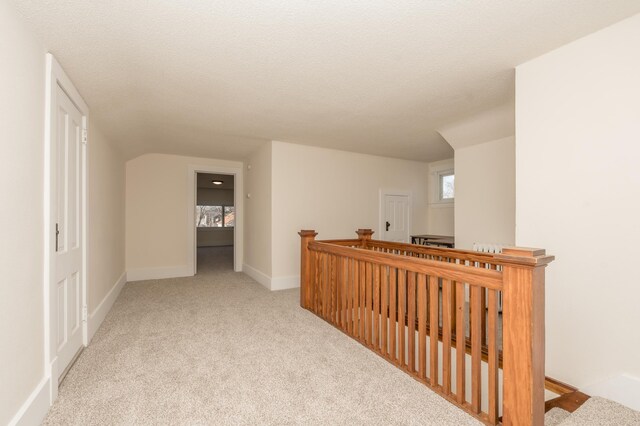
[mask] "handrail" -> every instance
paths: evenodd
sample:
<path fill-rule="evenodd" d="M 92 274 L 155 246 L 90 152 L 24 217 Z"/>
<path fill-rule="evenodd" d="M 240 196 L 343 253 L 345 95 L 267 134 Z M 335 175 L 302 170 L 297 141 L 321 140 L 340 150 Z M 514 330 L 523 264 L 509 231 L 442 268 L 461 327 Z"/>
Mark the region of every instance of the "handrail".
<path fill-rule="evenodd" d="M 553 256 L 538 255 L 534 257 L 528 257 L 518 256 L 496 253 L 488 253 L 466 250 L 432 246 L 428 246 L 404 243 L 391 242 L 371 239 L 367 243 L 367 248 L 385 248 L 404 251 L 412 254 L 421 255 L 437 256 L 446 258 L 450 258 L 472 262 L 487 263 L 493 265 L 503 265 L 507 264 L 522 265 L 537 265 L 549 263 L 554 260 Z M 530 250 L 539 250 L 537 249 L 527 249 Z"/>
<path fill-rule="evenodd" d="M 542 425 L 544 419 L 544 267 L 554 259 L 541 249 L 505 248 L 500 255 L 372 240 L 372 230 L 357 230 L 358 238 L 315 241 L 316 231 L 301 231 L 301 305 L 335 326 L 486 424 L 505 424 Z M 497 301 L 501 295 L 503 299 L 502 319 L 498 313 Z M 500 336 L 499 321 L 502 321 L 502 352 L 498 346 Z M 481 362 L 487 362 L 488 373 L 482 373 Z M 471 374 L 466 373 L 467 361 L 471 363 Z M 499 400 L 499 388 L 502 383 L 503 399 Z M 499 381 L 499 370 L 502 366 L 503 380 Z M 470 389 L 471 399 L 465 397 Z M 503 362 L 499 365 L 500 351 Z"/>
<path fill-rule="evenodd" d="M 352 259 L 387 265 L 392 264 L 396 267 L 409 271 L 421 273 L 428 275 L 437 275 L 442 278 L 469 283 L 497 290 L 502 290 L 502 273 L 494 270 L 475 268 L 468 266 L 450 263 L 445 263 L 446 267 L 442 266 L 443 262 L 428 259 L 405 257 L 393 254 L 373 251 L 359 248 L 339 246 L 329 242 L 319 241 L 309 242 L 308 250 L 347 257 Z"/>

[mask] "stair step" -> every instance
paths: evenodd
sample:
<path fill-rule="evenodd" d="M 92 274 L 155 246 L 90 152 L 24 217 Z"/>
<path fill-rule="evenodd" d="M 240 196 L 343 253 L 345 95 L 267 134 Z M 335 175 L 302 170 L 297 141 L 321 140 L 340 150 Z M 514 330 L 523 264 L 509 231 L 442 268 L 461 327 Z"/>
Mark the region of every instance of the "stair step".
<path fill-rule="evenodd" d="M 572 414 L 560 408 L 555 407 L 545 414 L 544 426 L 557 426 L 568 417 Z"/>
<path fill-rule="evenodd" d="M 610 400 L 599 397 L 592 397 L 558 425 L 563 426 L 604 426 L 609 425 L 613 426 L 636 425 L 640 425 L 640 412 L 634 410 Z"/>

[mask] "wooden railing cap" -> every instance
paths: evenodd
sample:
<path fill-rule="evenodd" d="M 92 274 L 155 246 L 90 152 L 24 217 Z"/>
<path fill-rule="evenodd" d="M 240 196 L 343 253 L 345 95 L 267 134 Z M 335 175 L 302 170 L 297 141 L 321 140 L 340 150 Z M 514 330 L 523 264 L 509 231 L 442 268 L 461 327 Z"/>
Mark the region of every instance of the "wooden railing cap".
<path fill-rule="evenodd" d="M 522 259 L 526 264 L 545 265 L 553 261 L 555 257 L 550 255 L 546 255 L 546 250 L 540 248 L 518 247 L 506 247 L 502 249 L 502 256 Z"/>
<path fill-rule="evenodd" d="M 314 237 L 318 235 L 318 233 L 314 230 L 301 230 L 298 234 L 302 237 Z"/>
<path fill-rule="evenodd" d="M 356 232 L 358 236 L 370 236 L 374 234 L 374 232 L 372 229 L 368 228 L 362 229 L 363 228 L 359 229 Z"/>

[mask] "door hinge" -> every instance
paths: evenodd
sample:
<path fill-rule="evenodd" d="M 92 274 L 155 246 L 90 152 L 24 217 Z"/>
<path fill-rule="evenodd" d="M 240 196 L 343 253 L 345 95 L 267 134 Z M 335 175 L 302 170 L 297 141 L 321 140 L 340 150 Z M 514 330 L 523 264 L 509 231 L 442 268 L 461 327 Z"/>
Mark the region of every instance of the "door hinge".
<path fill-rule="evenodd" d="M 82 130 L 82 143 L 86 145 L 87 143 L 87 130 L 86 128 Z"/>
<path fill-rule="evenodd" d="M 87 321 L 88 313 L 86 304 L 84 307 L 83 305 L 82 316 L 82 321 L 85 322 Z"/>

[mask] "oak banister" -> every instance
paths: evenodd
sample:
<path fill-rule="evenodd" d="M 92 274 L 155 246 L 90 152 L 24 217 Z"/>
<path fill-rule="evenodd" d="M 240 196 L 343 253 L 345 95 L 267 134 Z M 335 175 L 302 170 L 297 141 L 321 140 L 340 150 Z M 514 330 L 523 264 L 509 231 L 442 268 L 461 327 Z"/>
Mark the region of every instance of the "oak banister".
<path fill-rule="evenodd" d="M 310 250 L 354 258 L 359 260 L 363 260 L 367 263 L 386 264 L 390 264 L 406 270 L 410 270 L 419 273 L 423 273 L 427 275 L 436 275 L 440 277 L 469 283 L 500 290 L 502 289 L 502 273 L 494 270 L 476 268 L 426 259 L 397 255 L 350 247 L 336 246 L 319 241 L 310 241 L 309 246 Z"/>
<path fill-rule="evenodd" d="M 544 388 L 545 374 L 545 342 L 544 305 L 545 283 L 544 268 L 554 257 L 545 255 L 545 251 L 541 249 L 505 248 L 502 255 L 513 258 L 514 264 L 505 264 L 502 271 L 504 276 L 503 307 L 503 425 L 527 424 L 543 426 L 545 410 Z"/>
<path fill-rule="evenodd" d="M 359 230 L 357 240 L 316 241 L 314 231 L 301 231 L 301 304 L 405 371 L 465 411 L 487 424 L 505 424 L 542 425 L 544 409 L 544 268 L 553 258 L 540 249 L 506 248 L 502 254 L 481 254 L 452 249 L 434 249 L 400 243 L 380 242 L 371 239 L 372 230 Z M 500 332 L 498 306 L 500 291 L 503 296 L 503 352 L 499 346 Z M 504 386 L 502 400 L 498 391 L 500 384 Z M 468 357 L 471 365 L 469 376 L 466 371 Z M 467 402 L 465 390 L 470 391 L 471 399 Z M 502 382 L 498 372 L 504 367 Z M 503 418 L 498 418 L 502 407 Z M 438 342 L 442 341 L 442 354 Z"/>
<path fill-rule="evenodd" d="M 318 233 L 313 230 L 303 230 L 299 232 L 301 239 L 301 278 L 300 305 L 307 309 L 311 307 L 311 292 L 313 291 L 312 284 L 312 255 L 309 250 L 309 242 L 314 240 Z"/>
<path fill-rule="evenodd" d="M 375 232 L 370 229 L 359 229 L 355 232 L 357 233 L 361 248 L 367 248 L 369 241 L 371 241 L 373 233 Z"/>

